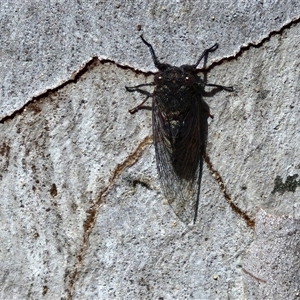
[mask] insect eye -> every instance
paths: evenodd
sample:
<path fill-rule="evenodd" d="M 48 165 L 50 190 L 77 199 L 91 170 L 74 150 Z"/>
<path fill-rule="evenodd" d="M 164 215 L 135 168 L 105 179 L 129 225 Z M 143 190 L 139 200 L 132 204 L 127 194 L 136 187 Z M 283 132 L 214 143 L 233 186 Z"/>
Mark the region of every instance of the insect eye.
<path fill-rule="evenodd" d="M 194 82 L 194 78 L 189 76 L 186 76 L 184 79 L 185 83 L 188 84 L 193 84 Z"/>
<path fill-rule="evenodd" d="M 154 80 L 155 84 L 161 84 L 163 81 L 163 76 L 159 75 L 158 75 L 154 77 Z"/>

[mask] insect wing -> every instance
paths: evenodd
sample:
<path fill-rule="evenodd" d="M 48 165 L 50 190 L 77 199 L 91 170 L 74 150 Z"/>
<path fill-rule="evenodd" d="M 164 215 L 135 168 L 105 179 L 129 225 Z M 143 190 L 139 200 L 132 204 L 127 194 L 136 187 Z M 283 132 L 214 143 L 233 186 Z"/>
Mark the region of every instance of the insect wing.
<path fill-rule="evenodd" d="M 190 96 L 195 99 L 190 99 L 192 104 L 189 110 L 184 113 L 184 117 L 181 123 L 175 137 L 168 119 L 158 106 L 156 97 L 153 98 L 153 138 L 155 146 L 157 165 L 162 187 L 164 194 L 175 213 L 185 223 L 195 222 L 197 215 L 203 164 L 203 156 L 205 152 L 207 137 L 207 130 L 208 106 L 202 99 L 200 94 Z M 176 140 L 176 146 L 172 141 Z"/>

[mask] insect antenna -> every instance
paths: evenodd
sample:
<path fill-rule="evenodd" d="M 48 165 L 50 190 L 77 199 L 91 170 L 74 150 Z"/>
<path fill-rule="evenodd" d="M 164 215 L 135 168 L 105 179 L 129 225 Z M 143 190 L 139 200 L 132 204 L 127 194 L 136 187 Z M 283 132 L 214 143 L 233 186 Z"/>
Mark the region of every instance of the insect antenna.
<path fill-rule="evenodd" d="M 204 50 L 204 51 L 197 61 L 194 65 L 191 66 L 194 68 L 196 68 L 204 57 L 204 68 L 206 65 L 208 54 L 208 53 L 213 52 L 218 48 L 218 44 L 216 42 L 216 44 L 211 47 L 211 48 Z"/>
<path fill-rule="evenodd" d="M 164 64 L 159 62 L 152 46 L 152 45 L 145 40 L 141 34 L 140 37 L 144 43 L 146 45 L 147 45 L 150 50 L 153 61 L 155 65 L 158 69 L 162 71 L 163 70 L 164 70 L 170 65 Z"/>
<path fill-rule="evenodd" d="M 218 47 L 218 43 L 216 43 L 216 44 L 209 48 L 205 50 L 204 51 L 201 55 L 197 61 L 194 65 L 191 66 L 195 69 L 197 69 L 196 68 L 203 58 L 204 58 L 204 60 L 203 67 L 205 68 L 206 66 L 208 55 L 210 52 L 214 52 Z M 204 86 L 216 87 L 217 89 L 231 92 L 233 91 L 233 87 L 228 87 L 220 85 L 214 84 L 208 84 L 207 81 L 207 75 L 208 74 L 204 73 Z"/>

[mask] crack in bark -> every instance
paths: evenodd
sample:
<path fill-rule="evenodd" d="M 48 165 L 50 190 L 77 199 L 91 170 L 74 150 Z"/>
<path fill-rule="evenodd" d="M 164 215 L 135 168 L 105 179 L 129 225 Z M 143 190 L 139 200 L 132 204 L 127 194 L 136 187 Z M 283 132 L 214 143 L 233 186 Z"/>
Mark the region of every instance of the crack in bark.
<path fill-rule="evenodd" d="M 34 97 L 30 100 L 26 102 L 23 106 L 13 112 L 12 114 L 5 116 L 1 119 L 0 120 L 0 124 L 2 124 L 7 121 L 10 120 L 26 111 L 26 108 L 33 103 L 44 98 L 49 96 L 54 93 L 62 89 L 66 86 L 71 83 L 75 83 L 80 79 L 82 75 L 84 75 L 93 64 L 95 64 L 96 59 L 94 58 L 93 58 L 81 66 L 78 70 L 72 73 L 70 78 L 61 84 L 54 88 L 48 89 L 44 92 L 43 92 L 39 95 Z"/>
<path fill-rule="evenodd" d="M 144 74 L 145 76 L 149 76 L 153 74 L 152 72 L 145 72 L 132 68 L 132 67 L 119 64 L 112 60 L 107 59 L 103 60 L 96 57 L 93 57 L 79 68 L 77 71 L 72 72 L 70 78 L 57 86 L 53 88 L 48 89 L 39 95 L 33 97 L 29 100 L 21 107 L 9 115 L 4 116 L 0 121 L 0 125 L 7 121 L 12 119 L 18 115 L 22 114 L 30 105 L 35 103 L 35 102 L 47 97 L 59 91 L 69 84 L 73 83 L 77 83 L 80 78 L 88 72 L 91 68 L 95 67 L 98 63 L 105 64 L 109 63 L 113 64 L 122 69 L 127 70 L 133 70 L 137 74 Z"/>
<path fill-rule="evenodd" d="M 98 62 L 103 64 L 107 63 L 111 63 L 117 66 L 122 69 L 128 70 L 128 69 L 133 71 L 137 74 L 143 74 L 147 77 L 157 73 L 149 71 L 147 72 L 139 70 L 127 65 L 123 65 L 112 60 L 108 59 L 104 59 L 96 57 L 92 57 L 92 58 L 83 64 L 78 70 L 73 72 L 70 78 L 59 85 L 57 87 L 48 89 L 44 92 L 37 96 L 33 97 L 29 100 L 21 107 L 9 115 L 4 116 L 0 121 L 0 124 L 2 124 L 6 121 L 12 119 L 16 116 L 20 114 L 32 103 L 60 90 L 67 85 L 71 83 L 76 83 L 80 77 L 86 73 L 88 69 Z M 229 56 L 213 62 L 205 68 L 199 68 L 198 71 L 204 73 L 209 71 L 218 65 L 221 65 L 222 63 L 236 59 L 241 56 L 244 52 L 248 50 L 252 47 L 257 48 L 261 47 L 264 43 L 270 41 L 271 37 L 282 34 L 285 30 L 290 28 L 294 25 L 300 22 L 300 16 L 294 18 L 282 26 L 280 29 L 271 31 L 268 35 L 257 42 L 251 42 L 247 45 L 241 46 L 239 50 L 234 54 Z"/>
<path fill-rule="evenodd" d="M 261 47 L 264 43 L 268 42 L 273 36 L 280 35 L 286 30 L 291 28 L 294 25 L 299 23 L 300 21 L 300 16 L 297 16 L 292 19 L 281 27 L 280 29 L 271 31 L 267 36 L 256 42 L 251 42 L 246 45 L 241 46 L 238 51 L 234 54 L 227 57 L 223 57 L 223 58 L 219 60 L 214 62 L 204 70 L 203 69 L 199 69 L 199 71 L 203 72 L 207 72 L 214 68 L 215 66 L 220 65 L 225 62 L 234 60 L 241 56 L 245 51 L 247 51 L 252 48 L 257 48 Z"/>
<path fill-rule="evenodd" d="M 243 271 L 250 276 L 257 280 L 258 282 L 267 283 L 267 281 L 258 277 L 254 275 L 249 271 L 245 270 L 247 269 L 242 268 Z"/>
<path fill-rule="evenodd" d="M 208 155 L 207 154 L 204 158 L 204 159 L 213 177 L 218 182 L 221 192 L 222 192 L 225 199 L 235 213 L 245 220 L 247 226 L 253 228 L 255 225 L 255 220 L 252 219 L 235 204 L 231 198 L 229 193 L 228 192 L 223 180 L 220 174 L 213 166 Z"/>
<path fill-rule="evenodd" d="M 98 211 L 103 199 L 106 195 L 114 186 L 115 181 L 124 170 L 125 169 L 131 166 L 136 162 L 148 145 L 152 143 L 152 136 L 147 136 L 138 146 L 133 153 L 132 153 L 121 163 L 117 165 L 111 177 L 107 186 L 101 191 L 97 201 L 86 211 L 86 219 L 83 224 L 83 236 L 80 248 L 76 256 L 76 261 L 72 272 L 66 274 L 66 279 L 68 286 L 67 291 L 68 299 L 72 299 L 75 283 L 76 283 L 80 267 L 82 266 L 83 258 L 85 252 L 87 248 L 88 242 L 89 237 L 94 227 L 96 220 Z"/>

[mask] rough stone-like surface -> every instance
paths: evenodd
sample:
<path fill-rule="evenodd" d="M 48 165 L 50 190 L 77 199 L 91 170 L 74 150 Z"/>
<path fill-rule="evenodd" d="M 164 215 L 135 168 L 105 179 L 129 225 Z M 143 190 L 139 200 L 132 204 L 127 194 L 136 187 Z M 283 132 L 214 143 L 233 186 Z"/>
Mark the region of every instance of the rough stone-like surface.
<path fill-rule="evenodd" d="M 129 65 L 139 69 L 147 70 L 154 69 L 147 50 L 138 40 L 138 35 L 143 32 L 159 49 L 160 57 L 167 58 L 171 64 L 187 63 L 196 58 L 201 50 L 217 42 L 221 44 L 220 50 L 211 57 L 225 57 L 237 52 L 242 45 L 258 42 L 299 15 L 300 5 L 298 1 L 290 0 L 283 2 L 270 0 L 262 2 L 242 1 L 207 1 L 203 2 L 193 1 L 88 1 L 84 0 L 60 1 L 19 1 L 1 1 L 0 23 L 1 37 L 0 51 L 1 69 L 1 91 L 0 118 L 11 114 L 33 97 L 64 82 L 86 62 L 92 57 L 107 58 L 123 65 Z M 140 24 L 141 31 L 136 30 Z"/>
<path fill-rule="evenodd" d="M 299 56 L 300 4 L 296 1 L 267 1 L 261 2 L 239 1 L 192 2 L 182 1 L 128 2 L 87 1 L 3 2 L 0 8 L 1 38 L 0 164 L 0 299 L 277 299 L 293 299 L 299 296 L 300 165 L 299 70 Z M 215 62 L 208 76 L 208 82 L 234 86 L 234 93 L 220 92 L 206 100 L 215 118 L 209 123 L 208 152 L 211 163 L 204 166 L 197 224 L 191 226 L 181 223 L 162 195 L 155 165 L 154 147 L 151 142 L 151 111 L 142 111 L 132 116 L 127 111 L 142 101 L 142 95 L 126 93 L 124 87 L 152 81 L 149 71 L 155 71 L 149 51 L 137 36 L 142 33 L 153 45 L 160 60 L 177 65 L 195 62 L 204 49 L 218 41 L 220 48 L 209 56 L 208 66 Z M 249 221 L 256 222 L 256 236 Z"/>
<path fill-rule="evenodd" d="M 279 217 L 266 214 L 264 211 L 260 211 L 256 219 L 256 239 L 247 252 L 244 262 L 244 278 L 246 285 L 247 295 L 247 299 L 296 299 L 300 297 L 300 286 L 299 282 L 300 272 L 300 247 L 299 238 L 300 220 L 296 220 L 289 217 Z"/>

